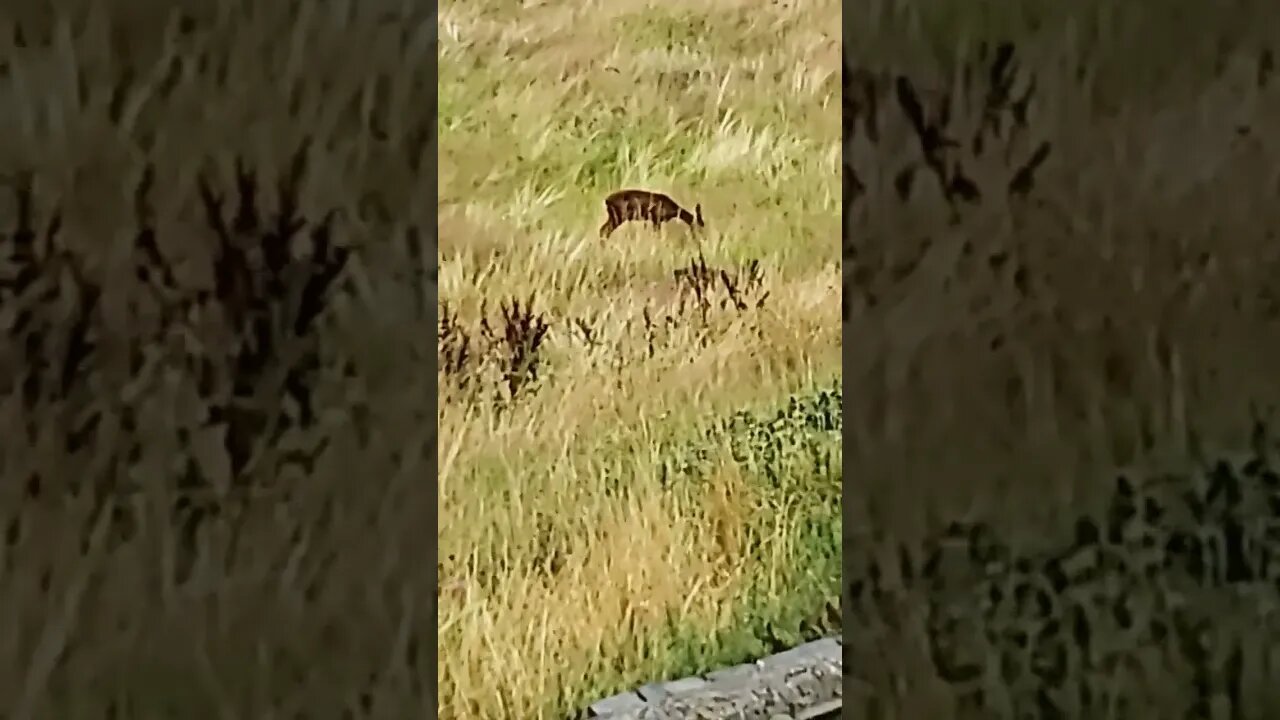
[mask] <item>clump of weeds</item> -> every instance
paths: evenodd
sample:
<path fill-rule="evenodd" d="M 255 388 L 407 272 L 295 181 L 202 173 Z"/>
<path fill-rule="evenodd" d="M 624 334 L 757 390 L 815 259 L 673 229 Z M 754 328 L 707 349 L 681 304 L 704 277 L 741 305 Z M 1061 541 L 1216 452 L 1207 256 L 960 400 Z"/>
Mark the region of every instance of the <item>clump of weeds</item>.
<path fill-rule="evenodd" d="M 525 299 L 511 298 L 499 301 L 497 314 L 490 319 L 488 300 L 481 303 L 478 319 L 470 323 L 461 318 L 456 307 L 447 301 L 441 303 L 438 327 L 437 354 L 441 378 L 449 383 L 451 389 L 473 400 L 479 392 L 496 405 L 504 405 L 533 390 L 540 379 L 545 363 L 546 344 L 552 321 L 545 312 L 535 309 L 535 299 L 532 295 Z"/>

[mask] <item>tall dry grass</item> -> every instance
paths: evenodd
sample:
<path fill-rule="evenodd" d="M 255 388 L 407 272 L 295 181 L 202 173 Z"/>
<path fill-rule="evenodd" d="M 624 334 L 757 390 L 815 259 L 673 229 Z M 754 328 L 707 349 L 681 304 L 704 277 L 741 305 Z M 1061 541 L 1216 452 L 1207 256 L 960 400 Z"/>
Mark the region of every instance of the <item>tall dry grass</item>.
<path fill-rule="evenodd" d="M 518 10 L 499 3 L 446 3 L 440 8 L 441 470 L 440 688 L 443 717 L 560 717 L 610 693 L 744 659 L 835 628 L 838 426 L 831 381 L 837 377 L 838 61 L 834 2 L 790 6 L 731 3 L 529 3 Z M 674 224 L 658 232 L 635 222 L 600 241 L 605 196 L 627 186 L 667 192 L 688 208 L 700 202 L 708 226 L 699 237 Z M 720 430 L 710 430 L 740 410 L 748 413 Z"/>

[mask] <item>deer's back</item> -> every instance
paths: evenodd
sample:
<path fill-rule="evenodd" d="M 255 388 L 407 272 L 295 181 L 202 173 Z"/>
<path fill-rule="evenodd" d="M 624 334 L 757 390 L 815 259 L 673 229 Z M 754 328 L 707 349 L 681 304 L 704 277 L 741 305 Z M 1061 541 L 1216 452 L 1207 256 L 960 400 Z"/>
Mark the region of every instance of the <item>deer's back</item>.
<path fill-rule="evenodd" d="M 654 216 L 665 218 L 674 217 L 679 211 L 679 206 L 673 199 L 664 194 L 640 190 L 623 190 L 610 194 L 605 201 L 606 205 L 623 213 L 625 217 L 636 218 Z"/>

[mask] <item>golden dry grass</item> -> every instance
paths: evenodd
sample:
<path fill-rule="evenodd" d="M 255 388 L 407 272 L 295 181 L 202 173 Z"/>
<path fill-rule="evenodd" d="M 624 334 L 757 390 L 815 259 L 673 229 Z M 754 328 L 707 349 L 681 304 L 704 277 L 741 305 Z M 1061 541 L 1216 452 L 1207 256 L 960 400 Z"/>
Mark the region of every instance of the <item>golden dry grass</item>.
<path fill-rule="evenodd" d="M 834 593 L 835 536 L 809 533 L 807 523 L 836 523 L 836 471 L 794 466 L 797 498 L 787 503 L 761 484 L 760 471 L 713 443 L 714 458 L 688 484 L 664 481 L 673 449 L 714 421 L 743 408 L 762 408 L 829 383 L 838 373 L 839 104 L 838 5 L 826 1 L 793 6 L 704 1 L 680 6 L 645 3 L 526 3 L 519 11 L 496 2 L 444 3 L 440 9 L 440 296 L 473 331 L 483 307 L 492 319 L 501 300 L 529 298 L 550 320 L 537 386 L 511 402 L 494 403 L 451 391 L 457 379 L 441 375 L 440 442 L 440 717 L 558 718 L 603 695 L 758 652 L 760 626 L 814 614 Z M 708 225 L 700 237 L 676 222 L 656 233 L 638 223 L 625 226 L 604 243 L 597 236 L 605 195 L 624 186 L 666 191 L 688 208 L 700 202 Z M 703 321 L 673 273 L 701 255 L 709 266 L 733 271 L 759 259 L 766 302 L 744 311 L 714 307 Z M 838 455 L 838 435 L 819 433 L 821 446 Z M 575 329 L 579 322 L 593 334 L 590 345 Z M 661 327 L 646 329 L 645 313 Z"/>

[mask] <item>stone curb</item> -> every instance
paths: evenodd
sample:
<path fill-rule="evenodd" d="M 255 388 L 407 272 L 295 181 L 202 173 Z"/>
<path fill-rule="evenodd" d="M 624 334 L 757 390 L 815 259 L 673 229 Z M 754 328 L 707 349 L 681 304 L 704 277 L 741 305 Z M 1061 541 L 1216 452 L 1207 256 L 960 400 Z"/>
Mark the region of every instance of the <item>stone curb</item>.
<path fill-rule="evenodd" d="M 632 692 L 615 695 L 591 704 L 586 717 L 604 720 L 820 720 L 839 717 L 841 707 L 842 677 L 842 644 L 838 638 L 824 638 L 753 662 L 682 679 L 645 685 Z"/>

